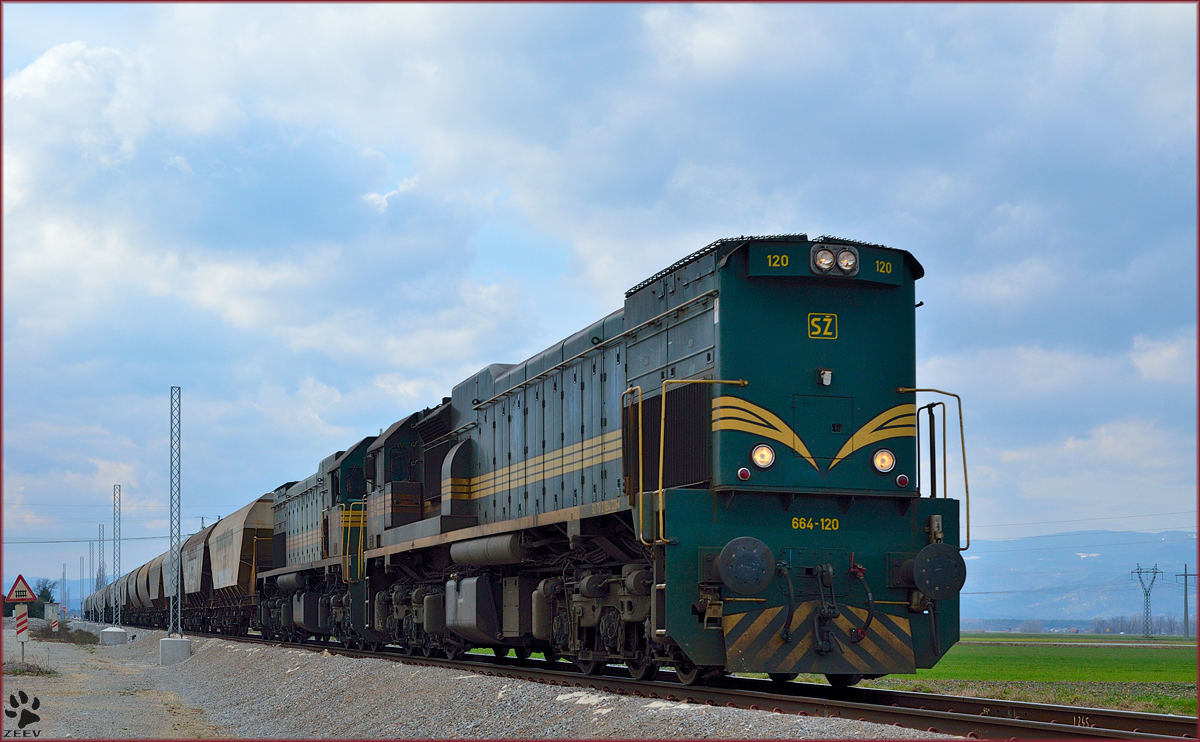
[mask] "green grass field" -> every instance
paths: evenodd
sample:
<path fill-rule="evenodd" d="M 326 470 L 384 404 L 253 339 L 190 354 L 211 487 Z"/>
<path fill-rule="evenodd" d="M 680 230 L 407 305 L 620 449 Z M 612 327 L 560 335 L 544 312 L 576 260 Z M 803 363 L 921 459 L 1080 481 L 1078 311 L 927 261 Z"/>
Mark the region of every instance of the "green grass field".
<path fill-rule="evenodd" d="M 1091 635 L 980 633 L 966 634 L 933 669 L 919 671 L 915 677 L 898 675 L 862 683 L 866 686 L 1060 704 L 1196 716 L 1197 710 L 1197 655 L 1195 642 L 1186 643 L 1180 637 L 1145 640 L 1140 637 Z M 1130 644 L 1150 644 L 1154 646 L 1134 646 Z"/>
<path fill-rule="evenodd" d="M 1148 639 L 1138 635 L 1044 633 L 1040 634 L 1032 634 L 1013 632 L 962 632 L 960 641 L 968 643 L 972 642 L 1061 643 L 1151 644 L 1158 646 L 1187 646 L 1196 647 L 1196 638 L 1186 639 L 1180 636 L 1154 636 Z"/>
<path fill-rule="evenodd" d="M 1196 682 L 1197 656 L 1193 647 L 1123 646 L 1124 642 L 1106 642 L 1106 646 L 1056 646 L 1047 642 L 991 644 L 991 635 L 987 635 L 988 643 L 979 643 L 970 640 L 956 644 L 934 669 L 920 671 L 920 677 L 933 679 L 1034 681 L 1039 682 Z"/>

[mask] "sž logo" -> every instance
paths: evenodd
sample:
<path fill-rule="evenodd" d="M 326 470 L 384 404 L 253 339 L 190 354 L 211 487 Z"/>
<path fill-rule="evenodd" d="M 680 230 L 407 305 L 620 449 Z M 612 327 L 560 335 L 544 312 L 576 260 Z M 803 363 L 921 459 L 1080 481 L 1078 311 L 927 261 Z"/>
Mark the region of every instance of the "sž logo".
<path fill-rule="evenodd" d="M 40 716 L 34 712 L 40 707 L 40 700 L 36 697 L 31 698 L 23 691 L 19 691 L 15 694 L 10 694 L 7 705 L 4 709 L 5 716 L 11 719 L 18 718 L 17 729 L 4 729 L 3 737 L 7 738 L 20 737 L 40 737 L 40 730 L 25 729 L 28 725 L 40 722 Z"/>

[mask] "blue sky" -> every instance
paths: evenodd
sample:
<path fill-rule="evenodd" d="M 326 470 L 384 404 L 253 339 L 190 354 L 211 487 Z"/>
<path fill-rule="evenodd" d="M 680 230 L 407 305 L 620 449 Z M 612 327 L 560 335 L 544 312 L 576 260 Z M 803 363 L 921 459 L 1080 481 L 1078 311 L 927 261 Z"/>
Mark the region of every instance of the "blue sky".
<path fill-rule="evenodd" d="M 3 495 L 5 573 L 76 575 L 87 546 L 16 543 L 25 538 L 94 538 L 99 522 L 111 530 L 111 485 L 122 483 L 126 538 L 166 533 L 169 386 L 182 385 L 184 531 L 314 470 L 319 459 L 448 394 L 453 384 L 490 362 L 517 362 L 621 305 L 624 289 L 717 237 L 802 231 L 879 242 L 914 252 L 928 271 L 918 286 L 918 382 L 964 396 L 975 538 L 999 538 L 1088 529 L 1194 529 L 1196 498 L 1196 8 L 1192 5 L 276 5 L 3 5 L 4 408 Z M 165 541 L 127 541 L 122 553 L 125 570 L 162 553 Z"/>

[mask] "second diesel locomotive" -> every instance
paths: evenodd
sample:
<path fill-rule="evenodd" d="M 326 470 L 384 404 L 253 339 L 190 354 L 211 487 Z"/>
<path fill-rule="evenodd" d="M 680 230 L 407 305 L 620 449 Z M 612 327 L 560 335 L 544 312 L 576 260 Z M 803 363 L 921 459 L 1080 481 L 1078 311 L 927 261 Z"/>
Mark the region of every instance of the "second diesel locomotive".
<path fill-rule="evenodd" d="M 966 571 L 959 549 L 959 503 L 918 482 L 914 284 L 924 270 L 908 252 L 850 240 L 789 235 L 718 240 L 629 290 L 623 308 L 518 365 L 491 365 L 455 387 L 450 397 L 324 459 L 312 476 L 269 492 L 275 515 L 270 549 L 240 605 L 257 606 L 240 625 L 284 641 L 335 640 L 355 646 L 397 645 L 406 651 L 454 656 L 476 646 L 569 659 L 590 674 L 621 663 L 637 678 L 668 664 L 689 685 L 726 672 L 764 672 L 781 681 L 802 673 L 823 673 L 836 685 L 933 666 L 958 638 L 958 596 Z"/>

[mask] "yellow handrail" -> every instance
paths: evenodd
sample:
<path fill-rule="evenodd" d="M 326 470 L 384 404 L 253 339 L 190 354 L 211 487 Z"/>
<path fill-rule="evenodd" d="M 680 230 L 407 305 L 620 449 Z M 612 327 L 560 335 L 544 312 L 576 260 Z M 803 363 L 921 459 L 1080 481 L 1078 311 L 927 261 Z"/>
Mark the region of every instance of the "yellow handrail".
<path fill-rule="evenodd" d="M 347 584 L 358 581 L 357 574 L 353 580 L 349 579 L 349 570 L 352 565 L 349 544 L 350 529 L 355 527 L 356 522 L 359 529 L 360 547 L 365 518 L 364 504 L 361 500 L 347 503 L 348 509 L 342 511 L 342 552 L 341 556 L 342 568 L 342 581 Z M 356 521 L 353 517 L 356 504 L 360 518 Z M 361 573 L 361 556 L 359 565 Z"/>
<path fill-rule="evenodd" d="M 956 398 L 960 424 L 960 440 L 962 455 L 964 479 L 964 494 L 966 518 L 966 531 L 967 541 L 965 547 L 960 547 L 960 551 L 968 551 L 970 544 L 970 520 L 969 497 L 969 488 L 965 447 L 965 438 L 961 399 L 958 395 L 953 393 L 931 388 L 916 388 L 898 387 L 896 391 L 901 394 L 916 393 L 936 393 Z"/>
<path fill-rule="evenodd" d="M 639 540 L 643 545 L 652 546 L 653 542 L 644 540 L 643 496 L 644 492 L 644 461 L 642 387 L 635 386 L 623 391 L 621 399 L 621 404 L 624 409 L 626 395 L 632 397 L 635 391 L 637 395 L 638 419 L 638 489 L 637 493 L 638 511 L 638 523 L 639 527 L 638 536 Z"/>
<path fill-rule="evenodd" d="M 356 579 L 360 579 L 364 571 L 364 567 L 366 523 L 365 500 L 361 502 L 361 516 L 358 526 L 359 530 L 358 549 L 358 563 Z"/>
<path fill-rule="evenodd" d="M 728 384 L 746 387 L 749 382 L 745 380 L 679 379 L 668 379 L 663 382 L 662 394 L 660 408 L 660 439 L 658 465 L 658 537 L 654 543 L 659 544 L 667 543 L 665 536 L 665 495 L 663 483 L 663 473 L 665 449 L 665 418 L 667 385 L 672 384 L 682 385 L 689 384 Z"/>

